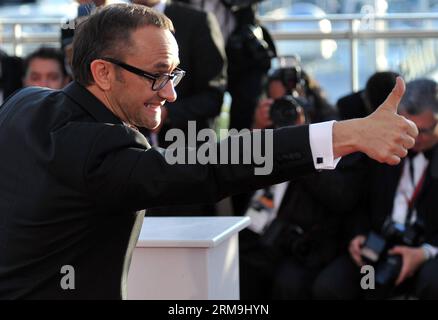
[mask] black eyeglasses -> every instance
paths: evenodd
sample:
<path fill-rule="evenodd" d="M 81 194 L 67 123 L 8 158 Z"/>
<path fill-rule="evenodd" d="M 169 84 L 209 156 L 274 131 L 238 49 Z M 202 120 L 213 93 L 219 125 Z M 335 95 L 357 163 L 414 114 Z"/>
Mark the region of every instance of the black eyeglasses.
<path fill-rule="evenodd" d="M 130 65 L 109 57 L 104 57 L 100 60 L 104 60 L 114 64 L 130 72 L 145 78 L 152 80 L 152 91 L 158 91 L 165 87 L 169 80 L 171 80 L 174 88 L 176 87 L 184 76 L 186 72 L 184 70 L 177 68 L 171 73 L 152 74 Z"/>

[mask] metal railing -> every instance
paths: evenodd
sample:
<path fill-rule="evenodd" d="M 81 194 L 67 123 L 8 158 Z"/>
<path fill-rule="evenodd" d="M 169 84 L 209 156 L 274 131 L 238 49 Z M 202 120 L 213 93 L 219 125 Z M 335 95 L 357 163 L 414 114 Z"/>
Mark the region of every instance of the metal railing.
<path fill-rule="evenodd" d="M 31 19 L 18 19 L 0 18 L 0 45 L 12 45 L 12 54 L 18 56 L 22 56 L 22 46 L 28 44 L 47 44 L 58 47 L 60 46 L 60 33 L 62 24 L 66 21 L 61 21 L 58 19 L 43 19 L 39 18 Z M 48 27 L 54 31 L 37 32 L 33 31 L 29 32 L 24 29 L 31 27 L 36 27 L 38 26 L 44 26 Z"/>
<path fill-rule="evenodd" d="M 333 30 L 328 33 L 324 33 L 317 31 L 271 31 L 274 40 L 324 40 L 328 39 L 337 40 L 348 40 L 350 49 L 350 80 L 352 92 L 359 90 L 359 79 L 358 72 L 359 68 L 358 53 L 358 41 L 366 39 L 372 39 L 376 40 L 381 39 L 434 39 L 438 38 L 438 29 L 393 29 L 395 30 L 386 29 L 384 23 L 391 21 L 401 21 L 405 22 L 422 21 L 436 21 L 438 26 L 438 13 L 407 13 L 405 14 L 397 14 L 375 15 L 367 16 L 360 14 L 352 14 L 348 15 L 340 14 L 327 15 L 323 17 L 314 17 L 292 16 L 279 18 L 267 17 L 261 17 L 261 22 L 265 24 L 284 22 L 317 22 L 326 19 L 333 24 L 340 23 L 346 23 L 341 30 Z"/>
<path fill-rule="evenodd" d="M 346 15 L 342 14 L 327 15 L 323 17 L 311 17 L 295 16 L 276 18 L 264 16 L 260 18 L 261 22 L 267 25 L 272 23 L 287 22 L 318 22 L 323 19 L 329 20 L 332 24 L 343 23 L 343 27 L 339 30 L 335 29 L 328 33 L 323 33 L 319 31 L 301 31 L 297 30 L 291 31 L 271 31 L 274 40 L 323 40 L 327 39 L 338 40 L 345 40 L 349 42 L 350 52 L 350 81 L 352 90 L 357 90 L 359 85 L 358 82 L 358 41 L 366 39 L 409 39 L 438 38 L 438 29 L 408 29 L 394 30 L 386 29 L 384 23 L 397 20 L 405 22 L 420 21 L 436 21 L 438 26 L 438 13 L 410 13 L 408 14 L 394 14 L 366 16 L 359 14 Z M 41 43 L 59 46 L 60 42 L 60 32 L 63 21 L 56 19 L 34 19 L 30 20 L 6 19 L 0 19 L 0 44 L 7 44 L 12 45 L 12 50 L 14 54 L 20 56 L 22 53 L 22 46 L 31 43 Z M 26 32 L 23 30 L 27 27 L 37 25 L 53 26 L 56 31 L 50 32 Z M 373 26 L 379 26 L 379 22 L 383 27 L 373 29 Z M 370 27 L 370 19 L 371 19 L 374 25 Z"/>

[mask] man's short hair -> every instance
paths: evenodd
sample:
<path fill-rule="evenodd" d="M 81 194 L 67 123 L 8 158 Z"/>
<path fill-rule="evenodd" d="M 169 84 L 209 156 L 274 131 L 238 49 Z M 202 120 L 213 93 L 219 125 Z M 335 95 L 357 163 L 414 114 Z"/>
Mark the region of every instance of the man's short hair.
<path fill-rule="evenodd" d="M 24 74 L 26 75 L 28 71 L 30 64 L 33 60 L 38 58 L 42 59 L 53 60 L 57 62 L 64 77 L 68 75 L 65 65 L 65 61 L 64 56 L 61 50 L 55 48 L 47 47 L 40 47 L 40 48 L 28 55 L 25 59 L 23 63 L 24 69 Z"/>
<path fill-rule="evenodd" d="M 75 80 L 85 86 L 92 84 L 94 81 L 90 68 L 91 62 L 104 56 L 110 56 L 114 58 L 122 60 L 132 47 L 132 43 L 131 36 L 132 32 L 141 27 L 152 25 L 162 29 L 167 29 L 173 32 L 173 27 L 172 23 L 165 15 L 155 11 L 145 6 L 132 4 L 114 4 L 99 8 L 96 12 L 80 23 L 75 33 L 73 43 L 72 71 Z"/>
<path fill-rule="evenodd" d="M 396 83 L 396 79 L 399 75 L 398 73 L 391 71 L 381 71 L 373 74 L 367 81 L 364 93 L 366 99 L 369 104 L 371 111 L 375 111 L 385 100 L 389 94 L 390 94 Z"/>
<path fill-rule="evenodd" d="M 405 111 L 412 115 L 417 115 L 422 113 L 430 109 L 434 114 L 438 114 L 438 83 L 430 79 L 422 78 L 407 83 L 405 93 L 400 102 L 399 111 Z"/>

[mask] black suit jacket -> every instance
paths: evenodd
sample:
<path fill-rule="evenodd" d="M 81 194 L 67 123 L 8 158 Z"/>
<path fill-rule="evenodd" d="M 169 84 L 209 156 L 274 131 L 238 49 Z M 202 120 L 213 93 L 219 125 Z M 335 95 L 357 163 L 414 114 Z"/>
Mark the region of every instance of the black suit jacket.
<path fill-rule="evenodd" d="M 1 78 L 1 85 L 3 89 L 3 100 L 5 100 L 13 93 L 23 87 L 22 80 L 24 73 L 23 63 L 22 59 L 18 57 L 5 56 L 2 57 L 0 62 L 1 64 L 1 70 L 0 74 Z"/>
<path fill-rule="evenodd" d="M 350 216 L 350 220 L 347 227 L 354 231 L 350 237 L 360 234 L 366 235 L 370 230 L 380 232 L 384 223 L 386 218 L 392 213 L 394 199 L 398 184 L 401 176 L 404 160 L 397 166 L 391 166 L 383 164 L 370 160 L 369 171 L 369 180 L 366 187 L 367 191 L 362 203 L 355 213 Z M 425 241 L 434 245 L 438 246 L 438 160 L 438 145 L 426 153 L 430 161 L 426 173 L 425 181 L 418 197 L 416 207 L 418 215 L 423 221 L 425 225 Z"/>
<path fill-rule="evenodd" d="M 364 91 L 363 90 L 356 92 L 352 93 L 340 98 L 336 104 L 339 114 L 341 120 L 356 118 L 360 118 L 368 116 L 372 111 L 368 109 L 364 101 L 363 96 Z"/>
<path fill-rule="evenodd" d="M 187 121 L 193 120 L 197 121 L 197 129 L 208 128 L 212 119 L 220 114 L 224 94 L 226 86 L 226 59 L 223 38 L 216 19 L 214 15 L 181 3 L 167 3 L 164 12 L 173 22 L 175 30 L 175 37 L 179 47 L 180 68 L 188 72 L 176 89 L 178 97 L 176 102 L 166 104 L 168 111 L 168 118 L 159 135 L 161 145 L 168 145 L 164 140 L 165 133 L 171 128 L 187 129 Z"/>
<path fill-rule="evenodd" d="M 160 205 L 214 202 L 228 195 L 288 180 L 301 174 L 314 171 L 307 126 L 275 130 L 273 138 L 274 170 L 269 176 L 254 176 L 254 165 L 171 165 L 166 162 L 163 149 L 149 148 L 147 141 L 139 132 L 127 127 L 85 88 L 74 82 L 61 91 L 33 87 L 25 88 L 10 98 L 0 109 L 0 148 L 2 156 L 0 169 L 0 299 L 21 298 L 103 298 L 118 299 L 126 295 L 122 284 L 126 282 L 131 255 L 140 231 L 143 215 L 139 210 Z M 75 271 L 75 290 L 63 290 L 60 285 L 63 275 L 59 272 L 64 265 L 71 265 Z"/>
<path fill-rule="evenodd" d="M 316 268 L 321 267 L 332 260 L 340 252 L 342 241 L 342 226 L 347 214 L 351 212 L 351 208 L 358 202 L 363 191 L 365 176 L 364 155 L 358 153 L 343 158 L 337 166 L 337 170 L 328 170 L 304 176 L 290 181 L 281 201 L 277 216 L 262 236 L 257 235 L 248 229 L 241 232 L 239 247 L 242 255 L 252 254 L 256 253 L 257 259 L 261 258 L 258 252 L 267 251 L 266 257 L 271 257 L 276 264 L 286 259 L 293 258 L 307 267 Z M 291 246 L 291 225 L 299 226 L 304 232 L 295 243 L 296 247 Z"/>

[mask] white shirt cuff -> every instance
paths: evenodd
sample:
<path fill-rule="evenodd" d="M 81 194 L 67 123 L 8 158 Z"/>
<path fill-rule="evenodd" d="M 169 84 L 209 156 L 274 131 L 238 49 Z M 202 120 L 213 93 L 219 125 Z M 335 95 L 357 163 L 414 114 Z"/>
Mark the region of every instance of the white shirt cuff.
<path fill-rule="evenodd" d="M 426 243 L 422 245 L 423 249 L 425 252 L 427 260 L 435 258 L 438 254 L 438 248 Z"/>
<path fill-rule="evenodd" d="M 310 146 L 314 163 L 315 169 L 318 170 L 326 170 L 335 169 L 337 165 L 341 158 L 334 159 L 333 150 L 333 140 L 332 133 L 333 125 L 335 121 L 329 121 L 325 122 L 312 124 L 309 127 L 309 134 Z"/>

